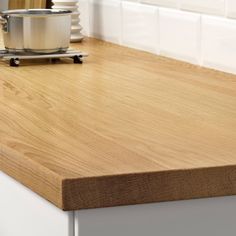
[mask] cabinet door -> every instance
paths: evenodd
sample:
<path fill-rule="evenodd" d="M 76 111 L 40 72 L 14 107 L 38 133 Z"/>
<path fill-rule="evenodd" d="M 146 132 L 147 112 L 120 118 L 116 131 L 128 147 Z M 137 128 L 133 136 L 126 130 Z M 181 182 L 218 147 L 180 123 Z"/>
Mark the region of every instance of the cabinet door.
<path fill-rule="evenodd" d="M 69 236 L 74 236 L 73 220 L 74 212 L 64 212 L 56 207 L 33 192 L 19 183 L 12 179 L 2 172 L 0 172 L 0 236 Z"/>
<path fill-rule="evenodd" d="M 134 206 L 116 207 L 103 209 L 83 210 L 75 213 L 75 236 L 236 236 L 236 196 L 224 197 L 204 199 L 183 201 L 168 202 L 151 204 L 138 205 Z"/>

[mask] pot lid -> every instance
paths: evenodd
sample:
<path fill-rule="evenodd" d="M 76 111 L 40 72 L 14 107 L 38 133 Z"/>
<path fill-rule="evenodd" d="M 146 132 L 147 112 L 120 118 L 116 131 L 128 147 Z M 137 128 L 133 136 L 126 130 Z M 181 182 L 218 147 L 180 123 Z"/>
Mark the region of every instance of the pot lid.
<path fill-rule="evenodd" d="M 3 11 L 2 10 L 1 15 L 8 15 L 21 17 L 22 16 L 38 17 L 41 16 L 45 17 L 46 16 L 64 15 L 72 14 L 72 12 L 68 10 L 54 9 L 18 9 L 16 10 L 9 10 Z"/>

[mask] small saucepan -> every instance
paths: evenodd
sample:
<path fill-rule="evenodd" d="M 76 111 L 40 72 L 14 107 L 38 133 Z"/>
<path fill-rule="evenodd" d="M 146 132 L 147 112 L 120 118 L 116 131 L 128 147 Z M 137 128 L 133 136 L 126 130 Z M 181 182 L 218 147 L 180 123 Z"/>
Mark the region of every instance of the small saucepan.
<path fill-rule="evenodd" d="M 0 13 L 0 23 L 2 26 L 3 37 L 6 50 L 16 53 L 18 52 L 47 53 L 66 52 L 68 48 L 70 43 L 71 25 L 71 18 L 72 12 L 66 10 L 44 9 L 30 9 L 28 10 L 10 10 L 4 11 Z"/>

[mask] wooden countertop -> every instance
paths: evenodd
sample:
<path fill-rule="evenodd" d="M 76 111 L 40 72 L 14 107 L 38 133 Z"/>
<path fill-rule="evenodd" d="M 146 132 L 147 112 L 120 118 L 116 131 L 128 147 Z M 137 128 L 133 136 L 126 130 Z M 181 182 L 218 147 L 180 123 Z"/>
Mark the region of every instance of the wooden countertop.
<path fill-rule="evenodd" d="M 0 169 L 59 207 L 65 210 L 73 210 L 164 201 L 228 195 L 236 194 L 236 76 L 197 67 L 187 64 L 130 49 L 87 38 L 83 44 L 73 45 L 91 54 L 84 65 L 75 65 L 68 61 L 53 65 L 42 62 L 26 63 L 18 68 L 11 68 L 4 62 L 0 62 Z"/>

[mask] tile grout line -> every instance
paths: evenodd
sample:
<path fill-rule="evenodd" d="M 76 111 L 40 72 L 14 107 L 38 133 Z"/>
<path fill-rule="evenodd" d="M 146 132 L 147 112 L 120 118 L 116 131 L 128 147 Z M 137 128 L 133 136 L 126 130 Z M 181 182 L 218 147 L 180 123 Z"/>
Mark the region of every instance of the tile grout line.
<path fill-rule="evenodd" d="M 156 25 L 157 29 L 153 29 L 155 30 L 155 36 L 153 33 L 153 37 L 155 37 L 156 45 L 155 49 L 154 47 L 153 49 L 153 53 L 157 55 L 161 55 L 161 36 L 162 38 L 160 26 L 161 28 L 161 23 L 160 10 L 163 9 L 172 9 L 172 10 L 177 12 L 182 13 L 188 12 L 190 14 L 193 12 L 189 11 L 183 11 L 181 8 L 181 1 L 178 1 L 178 9 L 174 8 L 158 6 L 159 5 L 152 5 L 144 3 L 140 1 L 135 1 L 137 2 L 133 2 L 135 7 L 135 5 L 147 5 L 155 7 L 157 10 L 156 15 L 156 19 L 157 23 Z M 197 65 L 202 66 L 204 66 L 204 50 L 203 44 L 204 46 L 203 24 L 204 20 L 203 20 L 205 16 L 211 16 L 211 15 L 203 13 L 192 13 L 195 14 L 199 14 L 200 16 L 200 21 L 199 25 L 197 29 L 197 45 L 198 51 L 197 55 L 195 54 L 197 58 Z M 124 13 L 124 8 L 123 3 L 127 2 L 127 3 L 131 1 L 120 1 L 119 4 L 119 8 L 118 12 L 119 18 L 117 28 L 118 32 L 116 38 L 118 35 L 117 41 L 119 45 L 126 46 L 124 43 L 124 24 L 125 24 L 123 15 Z M 90 10 L 95 1 L 89 0 L 89 35 L 92 36 L 96 37 L 92 31 L 91 28 L 92 28 L 91 15 L 94 13 Z M 224 15 L 222 16 L 213 16 L 219 19 L 224 19 L 228 20 L 227 13 L 228 5 L 226 0 L 224 2 Z M 107 32 L 102 33 L 101 31 L 100 33 L 102 37 L 109 40 L 109 37 L 107 37 Z M 182 58 L 184 59 L 182 60 L 187 62 L 192 63 L 190 60 Z M 143 46 L 139 49 L 146 51 L 144 46 Z M 101 3 L 101 7 L 105 7 L 104 6 L 105 3 Z M 167 57 L 172 58 L 176 58 L 170 55 Z M 144 25 L 141 30 L 145 31 Z M 216 69 L 221 70 L 223 69 L 221 68 L 214 68 Z M 232 20 L 236 22 L 235 18 L 230 20 Z M 103 0 L 104 2 L 109 1 L 107 0 Z M 224 70 L 223 70 L 223 71 L 228 72 Z M 145 14 L 145 9 L 144 12 Z"/>

